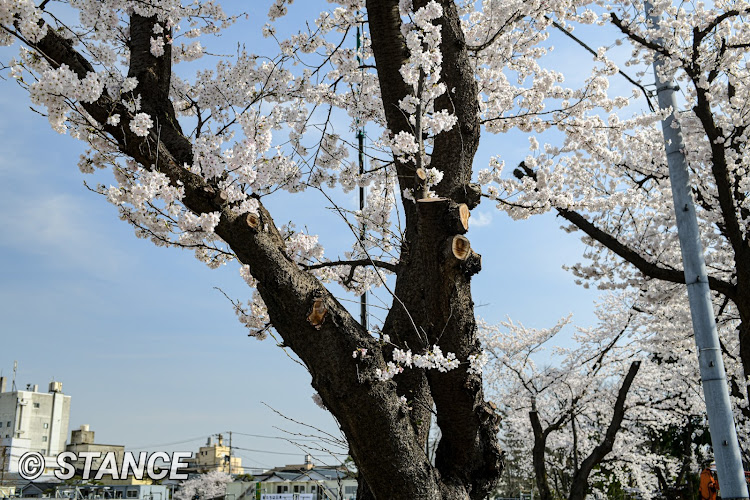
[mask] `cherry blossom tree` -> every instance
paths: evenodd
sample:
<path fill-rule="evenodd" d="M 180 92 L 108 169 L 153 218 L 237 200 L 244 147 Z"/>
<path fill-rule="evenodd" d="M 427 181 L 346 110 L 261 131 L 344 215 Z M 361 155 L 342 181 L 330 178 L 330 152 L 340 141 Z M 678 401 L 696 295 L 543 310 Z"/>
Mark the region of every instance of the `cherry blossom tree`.
<path fill-rule="evenodd" d="M 226 493 L 226 484 L 232 481 L 232 477 L 228 474 L 224 472 L 215 470 L 188 480 L 183 483 L 174 495 L 176 500 L 210 500 L 216 498 L 223 498 Z"/>
<path fill-rule="evenodd" d="M 341 0 L 291 37 L 277 34 L 292 0 L 274 0 L 263 35 L 278 42 L 275 54 L 255 55 L 240 44 L 236 56 L 213 61 L 204 45 L 243 16 L 229 15 L 213 0 L 73 0 L 60 2 L 0 1 L 0 44 L 20 43 L 20 54 L 6 65 L 56 131 L 84 140 L 89 148 L 77 165 L 86 174 L 111 169 L 111 176 L 91 189 L 118 208 L 120 217 L 157 245 L 189 249 L 207 266 L 235 265 L 250 288 L 250 301 L 233 301 L 238 318 L 258 340 L 273 331 L 309 371 L 318 401 L 337 418 L 359 472 L 359 498 L 480 499 L 494 489 L 502 467 L 496 406 L 485 400 L 481 367 L 483 360 L 471 291 L 471 277 L 481 270 L 481 259 L 466 236 L 470 214 L 482 197 L 481 183 L 500 182 L 502 190 L 520 190 L 513 198 L 494 186 L 484 192 L 519 217 L 554 208 L 573 214 L 617 238 L 640 230 L 632 239 L 646 241 L 659 257 L 675 259 L 675 245 L 666 220 L 656 115 L 601 121 L 597 113 L 627 106 L 636 97 L 607 96 L 608 79 L 618 68 L 603 55 L 581 88 L 563 88 L 563 74 L 541 67 L 550 27 L 599 21 L 601 16 L 585 2 L 509 1 Z M 718 6 L 709 12 L 674 12 L 678 22 L 662 27 L 674 47 L 656 47 L 636 18 L 638 5 L 623 3 L 607 18 L 644 49 L 635 56 L 645 60 L 656 49 L 686 64 L 680 67 L 697 89 L 688 97 L 708 106 L 694 123 L 695 136 L 718 119 L 721 127 L 742 125 L 744 28 L 737 23 L 746 7 Z M 277 223 L 268 208 L 269 199 L 307 191 L 322 193 L 348 226 L 353 245 L 338 255 L 327 255 L 315 234 Z M 555 125 L 567 133 L 565 147 L 527 159 L 516 183 L 500 176 L 501 157 L 475 178 L 473 164 L 481 132 L 544 131 Z M 706 219 L 728 229 L 740 249 L 743 217 L 718 216 L 725 205 L 739 209 L 744 186 L 738 173 L 736 185 L 705 180 L 699 193 L 705 198 Z M 385 319 L 370 329 L 359 322 L 330 290 L 333 283 L 357 295 L 379 285 L 393 298 Z M 357 131 L 366 122 L 376 131 L 368 168 L 361 173 L 333 122 L 342 119 Z M 706 151 L 723 150 L 726 170 L 740 172 L 743 127 L 734 140 L 717 127 L 694 152 L 707 165 Z M 718 233 L 713 233 L 717 258 L 713 287 L 732 303 L 725 309 L 743 315 Z M 576 273 L 615 285 L 636 283 L 634 273 L 607 265 L 606 253 L 598 253 L 591 271 L 576 266 Z M 363 210 L 349 211 L 335 204 L 336 195 L 367 186 L 369 195 Z M 678 264 L 648 255 L 647 263 L 670 278 L 679 274 Z M 442 432 L 433 463 L 425 450 L 433 420 Z M 684 26 L 694 27 L 694 52 L 682 50 Z M 711 203 L 713 190 L 734 192 L 734 202 Z M 622 164 L 635 165 L 628 189 L 621 190 Z M 638 206 L 636 217 L 609 218 L 609 212 Z M 357 51 L 349 42 L 358 27 L 366 34 Z M 703 43 L 722 48 L 714 60 Z M 618 378 L 633 379 L 627 370 L 616 371 Z"/>
<path fill-rule="evenodd" d="M 733 2 L 674 6 L 669 2 L 653 2 L 654 11 L 665 20 L 658 30 L 645 21 L 646 5 L 641 2 L 623 3 L 596 17 L 599 23 L 616 28 L 622 40 L 633 45 L 632 57 L 624 63 L 637 68 L 649 66 L 657 54 L 667 62 L 663 70 L 675 76 L 683 94 L 684 109 L 678 110 L 693 180 L 693 194 L 698 206 L 710 280 L 721 322 L 734 322 L 738 341 L 734 350 L 724 349 L 727 359 L 740 358 L 740 370 L 732 370 L 732 395 L 747 399 L 746 374 L 750 374 L 750 260 L 747 220 L 747 136 L 748 50 L 747 2 Z M 562 144 L 546 146 L 525 158 L 514 172 L 515 179 L 502 179 L 498 192 L 493 187 L 490 194 L 499 196 L 499 206 L 518 219 L 551 210 L 568 222 L 568 231 L 583 231 L 587 261 L 569 268 L 581 283 L 594 283 L 604 289 L 619 288 L 657 281 L 678 285 L 684 282 L 662 136 L 654 124 L 659 114 L 643 113 L 628 117 L 604 107 L 595 112 L 578 110 L 557 114 L 547 121 L 566 133 Z M 656 295 L 663 295 L 667 289 L 682 295 L 684 286 L 660 287 Z M 606 49 L 599 49 L 598 57 L 614 71 L 617 67 L 606 57 Z M 643 83 L 653 81 L 650 69 L 642 75 Z"/>
<path fill-rule="evenodd" d="M 704 403 L 701 394 L 698 370 L 693 361 L 695 346 L 685 328 L 690 325 L 689 310 L 677 300 L 663 304 L 665 311 L 642 312 L 642 303 L 650 303 L 651 297 L 640 292 L 617 293 L 604 297 L 597 307 L 597 325 L 592 328 L 578 328 L 569 340 L 559 340 L 570 327 L 570 318 L 565 318 L 552 328 L 532 329 L 510 320 L 498 326 L 480 325 L 480 334 L 488 350 L 488 362 L 484 371 L 491 395 L 503 416 L 501 442 L 514 453 L 520 476 L 534 479 L 540 498 L 581 498 L 594 493 L 607 497 L 626 488 L 648 498 L 658 491 L 667 499 L 688 490 L 699 466 L 710 454 Z M 733 338 L 732 329 L 723 329 L 723 334 Z M 662 316 L 667 310 L 671 313 L 667 319 Z"/>
<path fill-rule="evenodd" d="M 201 43 L 236 21 L 212 1 L 76 1 L 56 3 L 23 0 L 0 5 L 1 43 L 21 42 L 20 56 L 7 64 L 13 77 L 28 89 L 32 102 L 46 114 L 52 127 L 87 142 L 90 148 L 77 165 L 85 174 L 110 167 L 115 181 L 92 188 L 120 209 L 120 217 L 157 245 L 191 249 L 210 268 L 236 261 L 241 275 L 254 290 L 249 304 L 235 303 L 238 317 L 259 340 L 272 328 L 307 368 L 322 403 L 338 419 L 360 473 L 360 498 L 482 498 L 493 489 L 502 465 L 494 406 L 484 400 L 481 375 L 470 362 L 480 354 L 469 282 L 482 263 L 465 236 L 470 211 L 479 201 L 479 189 L 471 183 L 472 163 L 480 135 L 478 88 L 461 19 L 467 12 L 452 2 L 345 2 L 290 39 L 278 39 L 279 53 L 264 59 L 241 49 L 232 61 L 223 60 L 191 77 L 178 75 L 175 69 L 206 54 Z M 265 203 L 267 196 L 313 189 L 323 192 L 337 185 L 346 191 L 358 185 L 370 187 L 367 208 L 355 214 L 342 213 L 353 227 L 368 227 L 344 258 L 327 258 L 314 235 L 276 224 Z M 360 176 L 326 116 L 320 121 L 317 109 L 344 109 L 352 122 L 370 121 L 384 130 L 378 146 L 386 153 Z M 375 335 L 356 320 L 325 285 L 337 282 L 356 293 L 385 282 L 384 272 L 394 273 L 393 306 Z M 360 53 L 343 47 L 349 32 L 366 21 L 370 35 Z M 433 412 L 443 434 L 432 465 L 425 451 Z M 276 1 L 268 14 L 272 21 L 286 13 L 286 1 Z M 397 200 L 404 220 L 400 228 L 389 223 Z M 358 57 L 375 68 L 364 72 Z M 302 62 L 306 69 L 296 72 L 289 69 Z M 275 37 L 273 24 L 264 33 Z"/>
<path fill-rule="evenodd" d="M 534 360 L 571 319 L 563 319 L 553 328 L 536 330 L 508 321 L 499 328 L 486 326 L 481 330 L 492 361 L 488 380 L 501 407 L 507 413 L 505 433 L 515 440 L 525 435 L 526 454 L 530 460 L 540 498 L 550 500 L 562 494 L 570 499 L 584 499 L 589 492 L 590 476 L 612 450 L 626 414 L 626 402 L 642 362 L 634 356 L 631 326 L 634 313 L 617 314 L 599 311 L 600 328 L 589 331 L 580 330 L 574 339 L 576 348 L 556 348 L 554 354 L 562 358 L 557 366 L 546 363 L 540 368 Z M 622 378 L 619 388 L 612 381 Z M 633 406 L 632 395 L 627 406 Z"/>

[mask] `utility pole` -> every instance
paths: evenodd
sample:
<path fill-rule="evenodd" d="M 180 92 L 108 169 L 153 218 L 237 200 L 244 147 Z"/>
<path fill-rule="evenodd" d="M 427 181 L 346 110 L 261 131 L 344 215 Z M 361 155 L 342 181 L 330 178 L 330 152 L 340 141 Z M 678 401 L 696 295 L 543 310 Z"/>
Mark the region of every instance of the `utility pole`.
<path fill-rule="evenodd" d="M 6 454 L 7 446 L 0 446 L 0 454 L 2 461 L 0 464 L 0 489 L 5 485 L 5 480 L 6 458 Z"/>
<path fill-rule="evenodd" d="M 229 437 L 229 464 L 228 466 L 229 474 L 231 477 L 232 469 L 232 461 L 231 463 L 232 457 L 232 431 L 228 431 Z"/>
<path fill-rule="evenodd" d="M 719 342 L 695 207 L 691 194 L 688 165 L 684 154 L 685 146 L 680 125 L 675 120 L 675 111 L 678 107 L 676 95 L 677 87 L 672 77 L 664 79 L 659 74 L 664 62 L 658 53 L 653 62 L 659 108 L 664 109 L 672 108 L 672 112 L 662 123 L 666 151 L 676 219 L 692 321 L 713 449 L 723 500 L 749 499 L 728 390 L 725 371 Z M 655 29 L 659 28 L 660 16 L 654 15 L 651 4 L 646 2 L 645 6 L 648 17 Z M 664 40 L 660 39 L 655 42 L 662 45 Z"/>
<path fill-rule="evenodd" d="M 361 183 L 362 177 L 364 173 L 364 140 L 365 136 L 364 127 L 358 114 L 356 121 L 357 125 L 356 137 L 358 141 L 358 156 L 360 180 L 359 193 L 359 207 L 361 215 L 365 206 L 365 189 Z M 360 309 L 361 323 L 365 330 L 368 330 L 367 297 L 367 292 L 364 292 L 360 297 Z M 360 70 L 363 74 L 362 47 L 362 39 L 361 26 L 358 25 L 356 31 L 356 41 L 357 59 Z M 363 217 L 360 229 L 360 241 L 364 253 L 365 250 L 366 225 Z M 362 82 L 359 83 L 359 92 L 361 95 Z"/>

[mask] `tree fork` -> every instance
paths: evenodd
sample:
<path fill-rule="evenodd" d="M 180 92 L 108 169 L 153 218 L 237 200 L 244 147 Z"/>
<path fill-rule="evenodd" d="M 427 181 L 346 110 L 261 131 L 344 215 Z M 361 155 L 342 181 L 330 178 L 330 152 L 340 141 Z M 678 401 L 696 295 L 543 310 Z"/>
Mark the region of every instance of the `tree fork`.
<path fill-rule="evenodd" d="M 166 173 L 172 184 L 185 186 L 184 207 L 195 213 L 220 212 L 220 220 L 214 232 L 227 244 L 258 281 L 257 288 L 268 309 L 273 326 L 311 372 L 314 387 L 341 424 L 360 471 L 374 497 L 395 500 L 414 498 L 436 500 L 483 498 L 493 488 L 500 470 L 496 414 L 484 404 L 479 375 L 467 375 L 465 365 L 443 379 L 433 390 L 440 395 L 439 412 L 446 414 L 442 421 L 447 434 L 441 455 L 450 465 L 438 470 L 427 459 L 418 433 L 406 417 L 394 384 L 360 379 L 350 352 L 364 346 L 373 354 L 364 364 L 366 375 L 372 376 L 371 366 L 385 366 L 381 348 L 314 276 L 303 270 L 286 255 L 285 244 L 267 210 L 259 202 L 257 219 L 233 213 L 211 190 L 208 182 L 184 166 L 193 164 L 193 147 L 176 120 L 164 120 L 144 138 L 135 135 L 126 125 L 134 116 L 105 93 L 96 102 L 80 104 L 114 139 L 122 151 L 144 167 Z M 462 36 L 455 5 L 445 1 L 447 21 L 443 47 L 447 58 L 460 57 L 463 80 L 452 72 L 445 80 L 461 89 L 454 102 L 459 112 L 475 121 L 471 124 L 462 123 L 447 140 L 437 137 L 439 166 L 454 183 L 462 192 L 471 174 L 471 163 L 478 138 L 476 88 L 470 68 L 463 43 L 452 43 Z M 429 290 L 436 279 L 435 296 L 450 305 L 453 300 L 457 310 L 443 309 L 441 319 L 448 327 L 440 344 L 464 358 L 477 344 L 470 289 L 462 274 L 419 276 L 405 266 L 398 273 L 415 279 L 413 287 Z M 171 75 L 171 58 L 153 56 L 148 49 L 153 26 L 150 20 L 132 17 L 130 73 L 139 77 L 139 89 L 144 96 L 142 110 L 157 119 L 174 114 L 167 92 Z M 398 70 L 404 54 L 397 1 L 368 2 L 368 18 L 374 35 L 394 30 L 397 35 L 375 45 L 377 58 L 382 63 L 383 50 L 392 49 L 396 56 L 391 62 Z M 51 30 L 35 47 L 57 68 L 64 62 L 82 79 L 94 68 L 71 44 Z M 439 264 L 439 243 L 450 234 L 443 219 L 440 225 L 417 226 L 416 207 L 406 206 L 408 243 L 434 257 Z M 396 92 L 383 92 L 387 111 L 405 84 L 397 71 L 391 75 Z M 304 320 L 312 312 L 321 312 L 321 304 L 327 311 L 319 329 Z M 116 127 L 106 122 L 114 112 L 123 115 L 123 126 Z M 317 331 L 314 342 L 310 342 L 310 333 Z M 408 312 L 417 302 L 410 301 Z M 378 65 L 379 74 L 387 72 Z M 419 262 L 418 252 L 412 262 Z"/>

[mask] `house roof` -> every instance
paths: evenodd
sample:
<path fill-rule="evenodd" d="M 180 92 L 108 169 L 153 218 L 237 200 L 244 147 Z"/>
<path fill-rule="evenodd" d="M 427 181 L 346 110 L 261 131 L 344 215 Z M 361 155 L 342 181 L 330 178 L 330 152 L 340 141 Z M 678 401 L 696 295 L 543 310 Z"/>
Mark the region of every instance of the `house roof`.
<path fill-rule="evenodd" d="M 24 488 L 30 484 L 34 484 L 44 488 L 54 487 L 62 482 L 54 476 L 42 476 L 38 479 L 34 481 L 30 481 L 20 476 L 20 474 L 16 473 L 5 472 L 3 476 L 3 486 L 14 486 L 17 488 Z"/>
<path fill-rule="evenodd" d="M 17 490 L 23 493 L 27 493 L 29 491 L 37 491 L 41 493 L 54 489 L 55 487 L 59 485 L 59 481 L 27 481 L 26 484 L 18 485 Z"/>
<path fill-rule="evenodd" d="M 255 476 L 255 480 L 263 482 L 288 481 L 293 481 L 300 476 L 300 472 L 280 471 L 275 471 L 271 470 L 261 475 Z"/>
<path fill-rule="evenodd" d="M 348 478 L 348 472 L 344 470 L 320 467 L 316 467 L 309 470 L 294 471 L 288 470 L 284 471 L 274 470 L 270 470 L 263 474 L 259 474 L 255 476 L 255 481 L 266 482 L 275 482 L 286 481 L 291 482 L 314 481 L 328 481 Z"/>

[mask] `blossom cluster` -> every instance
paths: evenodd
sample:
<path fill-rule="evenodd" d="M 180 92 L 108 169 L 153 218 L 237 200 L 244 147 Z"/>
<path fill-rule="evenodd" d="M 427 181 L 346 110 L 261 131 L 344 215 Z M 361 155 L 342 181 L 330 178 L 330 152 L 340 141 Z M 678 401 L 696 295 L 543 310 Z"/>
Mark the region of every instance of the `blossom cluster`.
<path fill-rule="evenodd" d="M 456 358 L 455 354 L 450 352 L 444 355 L 441 349 L 438 345 L 433 345 L 431 350 L 427 350 L 422 354 L 413 354 L 410 349 L 405 351 L 397 348 L 393 350 L 393 361 L 387 362 L 385 370 L 377 368 L 375 373 L 377 378 L 382 381 L 386 381 L 391 379 L 396 375 L 403 372 L 404 368 L 435 369 L 441 372 L 446 372 L 454 369 L 458 367 L 460 363 Z"/>
<path fill-rule="evenodd" d="M 65 124 L 69 112 L 73 109 L 72 101 L 89 102 L 94 102 L 100 97 L 104 89 L 104 83 L 95 72 L 90 72 L 81 80 L 67 65 L 63 64 L 58 68 L 44 71 L 38 81 L 32 84 L 30 88 L 30 96 L 33 103 L 45 106 L 48 111 L 48 119 L 54 130 L 63 133 L 68 129 Z"/>

